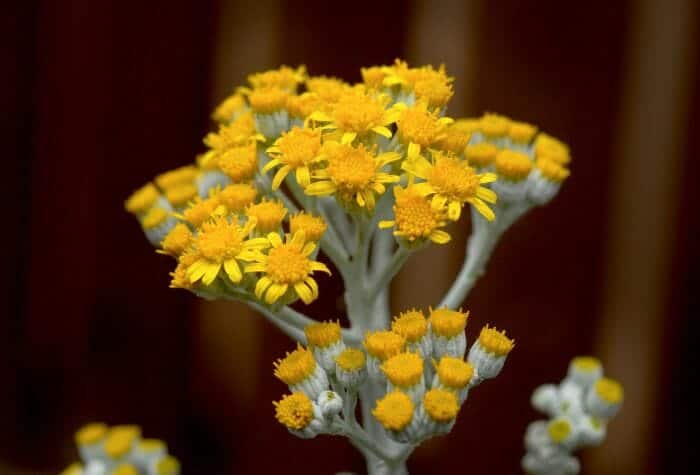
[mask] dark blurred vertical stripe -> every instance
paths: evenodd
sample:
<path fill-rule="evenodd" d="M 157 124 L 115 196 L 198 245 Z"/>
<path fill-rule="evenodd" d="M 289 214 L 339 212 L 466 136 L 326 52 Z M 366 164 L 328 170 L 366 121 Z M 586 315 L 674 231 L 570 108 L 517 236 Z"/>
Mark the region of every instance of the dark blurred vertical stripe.
<path fill-rule="evenodd" d="M 208 124 L 208 87 L 211 56 L 211 25 L 214 8 L 211 2 L 157 3 L 72 1 L 42 2 L 37 12 L 29 4 L 18 12 L 16 31 L 16 100 L 18 120 L 12 172 L 17 174 L 15 223 L 19 230 L 27 219 L 26 233 L 18 234 L 15 260 L 17 283 L 9 313 L 13 345 L 4 348 L 19 374 L 16 397 L 0 393 L 2 407 L 16 418 L 1 431 L 3 454 L 29 466 L 54 468 L 75 457 L 71 435 L 78 425 L 97 418 L 111 423 L 134 422 L 142 424 L 147 435 L 161 436 L 182 450 L 180 423 L 187 418 L 189 296 L 167 288 L 172 261 L 156 255 L 141 234 L 138 224 L 123 211 L 123 202 L 130 192 L 159 172 L 192 161 Z"/>
<path fill-rule="evenodd" d="M 0 60 L 2 64 L 2 90 L 0 94 L 0 131 L 2 135 L 4 190 L 2 202 L 3 227 L 2 254 L 3 270 L 0 324 L 0 426 L 12 430 L 0 430 L 0 454 L 5 454 L 17 436 L 14 429 L 21 426 L 21 419 L 16 411 L 19 398 L 18 383 L 22 375 L 18 368 L 19 357 L 18 350 L 21 346 L 22 316 L 27 312 L 24 291 L 27 275 L 27 258 L 29 247 L 26 238 L 29 226 L 29 211 L 31 203 L 30 176 L 35 118 L 34 102 L 36 30 L 36 2 L 11 2 L 0 17 Z"/>

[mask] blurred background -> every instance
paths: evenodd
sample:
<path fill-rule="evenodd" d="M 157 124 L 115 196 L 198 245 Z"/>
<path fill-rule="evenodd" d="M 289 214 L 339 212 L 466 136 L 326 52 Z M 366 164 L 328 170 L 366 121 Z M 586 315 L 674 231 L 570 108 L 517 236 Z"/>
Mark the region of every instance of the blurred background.
<path fill-rule="evenodd" d="M 272 362 L 293 345 L 266 321 L 237 304 L 204 302 L 184 292 L 168 289 L 171 260 L 155 254 L 122 204 L 130 192 L 159 172 L 190 162 L 200 150 L 212 107 L 255 71 L 304 63 L 310 72 L 360 81 L 359 68 L 405 58 L 410 64 L 445 63 L 457 86 L 449 115 L 474 116 L 489 110 L 530 122 L 571 144 L 573 174 L 552 204 L 529 213 L 501 241 L 483 278 L 464 304 L 472 313 L 467 332 L 472 340 L 486 321 L 508 329 L 518 342 L 502 375 L 471 395 L 451 436 L 424 444 L 408 462 L 412 473 L 518 474 L 524 429 L 538 415 L 529 407 L 529 395 L 538 384 L 560 381 L 572 356 L 591 353 L 602 358 L 607 374 L 624 382 L 626 405 L 611 425 L 605 445 L 584 454 L 584 474 L 690 474 L 691 389 L 696 374 L 700 271 L 700 193 L 695 182 L 700 173 L 699 133 L 700 107 L 698 28 L 700 10 L 695 0 L 588 1 L 321 2 L 204 0 L 196 2 L 27 1 L 7 4 L 2 15 L 2 100 L 4 197 L 3 296 L 0 323 L 0 475 L 54 474 L 77 458 L 72 433 L 87 421 L 140 424 L 147 436 L 164 438 L 189 474 L 305 473 L 364 472 L 363 460 L 344 439 L 323 437 L 308 442 L 291 437 L 273 418 L 272 402 L 286 390 L 272 375 Z M 459 269 L 469 225 L 461 222 L 454 245 L 432 248 L 412 260 L 393 285 L 393 310 L 435 304 Z M 325 279 L 321 299 L 307 310 L 318 319 L 339 316 L 340 282 Z"/>

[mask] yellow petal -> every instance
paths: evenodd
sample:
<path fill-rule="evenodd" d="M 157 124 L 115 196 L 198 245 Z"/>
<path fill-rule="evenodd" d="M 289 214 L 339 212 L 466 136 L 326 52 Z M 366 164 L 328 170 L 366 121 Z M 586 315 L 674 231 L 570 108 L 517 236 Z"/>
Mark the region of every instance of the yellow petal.
<path fill-rule="evenodd" d="M 273 168 L 279 165 L 282 162 L 277 158 L 270 160 L 262 169 L 262 173 L 264 174 L 266 173 Z"/>
<path fill-rule="evenodd" d="M 354 140 L 356 138 L 357 134 L 353 132 L 347 132 L 345 133 L 344 133 L 341 139 L 341 143 L 347 145 L 347 144 L 351 144 Z"/>
<path fill-rule="evenodd" d="M 407 157 L 411 159 L 419 156 L 420 154 L 421 148 L 418 144 L 411 142 L 408 147 L 407 152 Z"/>
<path fill-rule="evenodd" d="M 451 236 L 447 232 L 440 230 L 434 230 L 430 233 L 429 238 L 430 240 L 438 244 L 445 244 L 451 240 Z"/>
<path fill-rule="evenodd" d="M 489 203 L 497 203 L 497 197 L 496 193 L 492 190 L 484 187 L 478 187 L 476 196 L 481 199 Z"/>
<path fill-rule="evenodd" d="M 308 285 L 311 290 L 313 298 L 313 300 L 317 298 L 319 294 L 319 290 L 318 285 L 315 280 L 311 277 L 307 277 L 304 282 Z"/>
<path fill-rule="evenodd" d="M 255 294 L 258 299 L 261 299 L 262 295 L 265 291 L 272 283 L 271 279 L 265 276 L 264 276 L 260 278 L 256 284 L 255 289 Z"/>
<path fill-rule="evenodd" d="M 307 186 L 304 191 L 307 195 L 314 196 L 330 195 L 336 192 L 337 188 L 332 182 L 328 181 L 318 181 Z"/>
<path fill-rule="evenodd" d="M 294 289 L 303 302 L 308 305 L 314 300 L 312 293 L 305 283 L 298 283 L 294 285 Z"/>
<path fill-rule="evenodd" d="M 332 118 L 326 114 L 320 111 L 316 111 L 309 115 L 306 121 L 310 120 L 324 122 L 328 122 L 332 121 Z"/>
<path fill-rule="evenodd" d="M 382 229 L 387 229 L 392 227 L 395 225 L 395 221 L 383 220 L 379 222 L 378 227 Z"/>
<path fill-rule="evenodd" d="M 376 126 L 371 129 L 371 130 L 380 135 L 386 138 L 390 138 L 392 137 L 392 133 L 387 127 L 383 126 Z"/>
<path fill-rule="evenodd" d="M 274 232 L 270 232 L 267 236 L 268 241 L 271 243 L 272 247 L 276 248 L 282 245 L 283 243 L 281 238 L 279 234 Z"/>
<path fill-rule="evenodd" d="M 286 177 L 290 170 L 290 168 L 287 164 L 278 170 L 274 177 L 271 185 L 273 190 L 277 190 Z"/>
<path fill-rule="evenodd" d="M 302 188 L 306 188 L 310 183 L 310 174 L 308 166 L 303 166 L 296 169 L 296 178 L 297 182 Z"/>
<path fill-rule="evenodd" d="M 307 242 L 304 246 L 302 250 L 302 254 L 305 256 L 308 256 L 312 254 L 316 248 L 316 244 L 313 242 Z"/>
<path fill-rule="evenodd" d="M 273 283 L 269 288 L 265 296 L 265 300 L 268 304 L 272 304 L 278 300 L 281 296 L 285 294 L 288 288 L 288 284 L 277 284 Z"/>
<path fill-rule="evenodd" d="M 468 201 L 476 208 L 478 212 L 484 216 L 488 221 L 492 221 L 495 219 L 495 215 L 493 211 L 481 200 L 477 198 L 474 198 Z"/>
<path fill-rule="evenodd" d="M 224 269 L 229 278 L 232 282 L 237 283 L 242 280 L 242 273 L 240 267 L 235 259 L 229 259 L 224 262 Z"/>
<path fill-rule="evenodd" d="M 310 266 L 311 270 L 314 271 L 319 271 L 327 273 L 328 275 L 332 275 L 330 271 L 326 265 L 320 262 L 315 261 L 311 261 Z"/>
<path fill-rule="evenodd" d="M 450 201 L 448 205 L 448 218 L 453 221 L 455 221 L 459 220 L 461 213 L 461 204 L 457 201 Z"/>
<path fill-rule="evenodd" d="M 202 282 L 206 285 L 210 285 L 217 277 L 221 268 L 221 264 L 208 264 L 205 268 L 205 272 L 202 278 Z"/>
<path fill-rule="evenodd" d="M 497 174 L 493 173 L 486 173 L 479 175 L 479 180 L 480 184 L 484 184 L 494 182 L 496 181 L 498 177 Z"/>

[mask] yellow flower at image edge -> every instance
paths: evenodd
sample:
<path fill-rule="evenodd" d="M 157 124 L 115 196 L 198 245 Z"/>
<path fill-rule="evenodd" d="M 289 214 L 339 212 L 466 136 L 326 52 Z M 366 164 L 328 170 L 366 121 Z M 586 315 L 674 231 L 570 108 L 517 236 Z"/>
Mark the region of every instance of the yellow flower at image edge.
<path fill-rule="evenodd" d="M 304 190 L 307 195 L 314 196 L 320 196 L 336 194 L 341 200 L 350 203 L 355 202 L 362 208 L 373 209 L 375 204 L 375 193 L 381 195 L 387 190 L 384 184 L 400 181 L 398 176 L 380 171 L 384 166 L 401 158 L 400 154 L 393 152 L 382 153 L 376 156 L 362 144 L 356 147 L 345 144 L 330 144 L 319 158 L 328 161 L 327 167 L 316 171 L 313 176 L 316 181 L 311 184 Z"/>
<path fill-rule="evenodd" d="M 217 277 L 222 267 L 231 281 L 237 283 L 241 281 L 242 275 L 238 260 L 250 261 L 255 256 L 254 251 L 263 249 L 269 245 L 268 240 L 264 238 L 246 239 L 256 225 L 256 219 L 249 219 L 242 227 L 236 222 L 230 222 L 224 217 L 219 217 L 209 221 L 205 222 L 193 242 L 198 258 L 187 270 L 187 275 L 191 283 L 201 280 L 206 285 L 211 284 Z"/>
<path fill-rule="evenodd" d="M 249 264 L 245 267 L 245 273 L 251 273 L 258 272 L 263 274 L 256 283 L 255 290 L 256 297 L 271 305 L 291 290 L 305 303 L 309 304 L 318 297 L 318 285 L 311 275 L 314 271 L 321 271 L 330 274 L 330 270 L 323 263 L 310 260 L 309 257 L 316 248 L 316 244 L 312 242 L 307 242 L 304 232 L 298 232 L 283 242 L 278 233 L 269 233 L 266 239 L 271 247 L 268 254 L 256 253 L 252 259 L 253 263 Z"/>
<path fill-rule="evenodd" d="M 494 173 L 477 174 L 467 162 L 452 155 L 434 151 L 432 155 L 432 162 L 421 156 L 417 156 L 404 162 L 401 167 L 413 176 L 426 180 L 413 186 L 424 196 L 432 196 L 432 201 L 438 208 L 447 205 L 449 218 L 455 221 L 459 219 L 462 205 L 466 202 L 472 204 L 484 217 L 490 221 L 496 217 L 486 203 L 494 203 L 498 200 L 496 194 L 491 190 L 480 185 L 493 182 L 498 178 Z"/>

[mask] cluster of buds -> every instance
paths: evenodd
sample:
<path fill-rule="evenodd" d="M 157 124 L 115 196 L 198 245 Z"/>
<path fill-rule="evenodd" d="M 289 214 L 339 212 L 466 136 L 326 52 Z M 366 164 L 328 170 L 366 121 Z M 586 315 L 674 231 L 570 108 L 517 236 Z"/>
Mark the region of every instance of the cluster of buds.
<path fill-rule="evenodd" d="M 538 387 L 532 395 L 532 406 L 548 416 L 549 420 L 536 421 L 530 424 L 525 435 L 526 454 L 522 460 L 522 466 L 526 473 L 534 475 L 577 475 L 580 470 L 579 460 L 571 453 L 580 448 L 599 445 L 605 438 L 608 421 L 618 412 L 623 401 L 623 389 L 620 383 L 603 376 L 602 364 L 594 357 L 577 357 L 571 361 L 567 376 L 559 385 L 547 384 Z"/>
<path fill-rule="evenodd" d="M 145 439 L 141 437 L 141 431 L 138 426 L 130 425 L 121 425 L 110 427 L 101 423 L 91 423 L 77 431 L 75 438 L 82 463 L 73 464 L 64 470 L 60 475 L 180 475 L 180 465 L 177 459 L 168 454 L 167 446 L 163 441 L 156 439 Z"/>
<path fill-rule="evenodd" d="M 354 403 L 358 390 L 369 379 L 385 388 L 384 395 L 377 400 L 372 413 L 389 437 L 397 442 L 417 444 L 429 438 L 449 433 L 470 390 L 485 380 L 497 377 L 515 343 L 504 334 L 487 326 L 482 329 L 477 340 L 470 348 L 466 360 L 467 346 L 465 331 L 468 313 L 444 309 L 431 309 L 427 318 L 422 311 L 413 309 L 394 318 L 390 329 L 368 332 L 361 348 L 348 347 L 342 342 L 340 326 L 333 322 L 323 322 L 310 325 L 306 328 L 307 348 L 301 346 L 275 363 L 275 375 L 287 385 L 292 393 L 275 403 L 277 419 L 295 435 L 308 438 L 323 433 L 338 433 L 342 416 L 346 425 L 354 422 Z"/>

